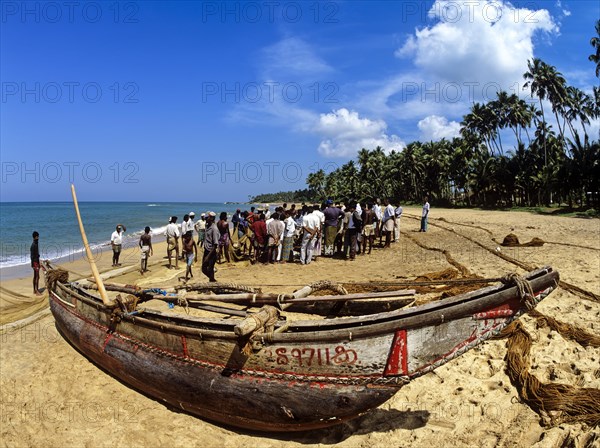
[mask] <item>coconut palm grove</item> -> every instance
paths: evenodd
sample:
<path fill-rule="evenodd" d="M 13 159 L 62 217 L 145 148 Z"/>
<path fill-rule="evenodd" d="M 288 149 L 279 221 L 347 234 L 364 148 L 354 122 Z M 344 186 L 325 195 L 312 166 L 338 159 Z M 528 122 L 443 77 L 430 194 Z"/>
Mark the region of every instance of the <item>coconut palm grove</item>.
<path fill-rule="evenodd" d="M 251 198 L 251 202 L 300 201 L 321 201 L 327 198 L 341 200 L 386 197 L 396 198 L 404 203 L 419 202 L 427 194 L 435 204 L 444 206 L 525 207 L 564 205 L 572 208 L 599 209 L 600 173 L 600 136 L 588 134 L 590 121 L 600 117 L 600 87 L 595 86 L 590 94 L 569 85 L 561 73 L 541 59 L 529 59 L 523 86 L 530 94 L 526 97 L 498 90 L 496 98 L 486 103 L 474 103 L 461 122 L 460 136 L 451 140 L 409 143 L 401 152 L 387 152 L 384 148 L 360 149 L 357 158 L 328 173 L 322 170 L 309 174 L 306 180 L 308 189 L 261 195 Z M 588 60 L 595 64 L 595 75 L 600 78 L 600 19 L 595 26 L 595 35 L 590 40 L 593 51 Z"/>

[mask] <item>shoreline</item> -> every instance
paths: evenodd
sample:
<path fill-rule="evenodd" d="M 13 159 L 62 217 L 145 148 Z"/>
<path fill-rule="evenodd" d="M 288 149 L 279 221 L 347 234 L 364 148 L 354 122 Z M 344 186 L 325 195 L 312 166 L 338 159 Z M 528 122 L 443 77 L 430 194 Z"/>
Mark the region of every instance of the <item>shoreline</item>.
<path fill-rule="evenodd" d="M 367 446 L 532 446 L 538 448 L 561 445 L 568 436 L 581 442 L 600 435 L 599 429 L 579 423 L 564 423 L 550 427 L 542 425 L 540 416 L 521 400 L 506 371 L 506 340 L 492 340 L 402 387 L 388 402 L 358 418 L 326 430 L 287 435 L 251 434 L 215 424 L 172 409 L 161 402 L 149 398 L 111 377 L 70 346 L 57 331 L 52 315 L 17 329 L 5 331 L 0 349 L 2 368 L 0 399 L 6 406 L 6 423 L 0 433 L 7 446 L 60 446 L 71 445 L 108 446 L 189 446 L 202 440 L 205 446 L 268 446 L 273 447 L 331 445 L 352 448 Z M 322 258 L 308 265 L 293 263 L 268 265 L 243 263 L 219 264 L 216 280 L 261 287 L 263 292 L 286 293 L 318 280 L 332 280 L 338 283 L 369 282 L 373 285 L 456 269 L 455 262 L 465 267 L 470 274 L 493 279 L 511 272 L 524 273 L 522 269 L 500 257 L 500 253 L 530 266 L 552 265 L 565 281 L 600 296 L 600 220 L 530 214 L 432 208 L 428 232 L 418 233 L 420 208 L 405 207 L 399 242 L 386 249 L 375 249 L 371 255 L 358 255 L 356 262 Z M 600 378 L 595 375 L 600 347 L 583 346 L 538 323 L 537 319 L 526 314 L 518 320 L 533 337 L 530 372 L 542 381 L 600 390 Z M 149 260 L 150 272 L 143 276 L 133 267 L 139 267 L 139 250 L 123 249 L 121 269 L 112 269 L 110 255 L 99 259 L 99 271 L 112 274 L 110 282 L 150 287 L 170 287 L 185 273 L 183 262 L 178 270 L 166 269 L 166 242 L 154 242 L 154 255 Z M 600 336 L 600 302 L 585 299 L 561 287 L 535 308 L 542 314 Z M 29 305 L 31 277 L 3 282 L 0 297 L 6 298 L 5 289 L 24 293 L 20 303 Z M 501 247 L 491 239 L 500 241 L 511 232 L 523 243 L 538 237 L 547 242 L 542 247 Z M 63 265 L 73 272 L 89 275 L 89 267 L 84 258 Z M 119 397 L 119 414 L 107 406 L 106 397 Z M 198 263 L 193 267 L 194 281 L 205 281 Z M 171 310 L 161 301 L 160 311 L 185 313 L 184 307 Z M 48 308 L 47 295 L 36 304 Z"/>

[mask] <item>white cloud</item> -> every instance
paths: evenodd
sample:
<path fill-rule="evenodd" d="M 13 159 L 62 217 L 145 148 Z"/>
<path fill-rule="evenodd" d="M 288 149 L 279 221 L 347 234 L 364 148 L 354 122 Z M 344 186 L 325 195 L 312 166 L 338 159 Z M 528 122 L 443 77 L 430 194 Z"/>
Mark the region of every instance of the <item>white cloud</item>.
<path fill-rule="evenodd" d="M 361 148 L 374 149 L 379 146 L 389 152 L 393 150 L 400 151 L 405 147 L 405 143 L 396 135 L 389 135 L 385 132 L 388 125 L 382 120 L 371 120 L 367 118 L 361 118 L 357 112 L 342 108 L 329 113 L 321 115 L 314 131 L 323 138 L 318 148 L 319 153 L 327 157 L 350 157 L 355 155 Z"/>
<path fill-rule="evenodd" d="M 449 122 L 445 117 L 435 115 L 431 115 L 423 119 L 418 122 L 418 127 L 421 132 L 421 139 L 424 141 L 437 141 L 443 138 L 450 139 L 459 136 L 460 126 L 459 122 L 453 121 Z"/>
<path fill-rule="evenodd" d="M 302 39 L 295 37 L 287 37 L 267 47 L 262 50 L 263 62 L 264 69 L 266 76 L 290 75 L 303 76 L 329 73 L 333 71 L 332 67 L 316 54 L 312 47 Z"/>
<path fill-rule="evenodd" d="M 516 8 L 509 3 L 500 1 L 468 2 L 443 1 L 437 0 L 429 12 L 430 17 L 438 22 L 434 25 L 416 30 L 395 53 L 397 57 L 412 57 L 416 66 L 420 68 L 430 78 L 443 81 L 461 83 L 476 82 L 480 91 L 486 83 L 496 83 L 506 90 L 516 83 L 523 84 L 522 74 L 527 70 L 527 60 L 533 58 L 534 36 L 539 31 L 550 33 L 559 31 L 548 10 L 542 9 L 533 11 L 525 8 Z"/>

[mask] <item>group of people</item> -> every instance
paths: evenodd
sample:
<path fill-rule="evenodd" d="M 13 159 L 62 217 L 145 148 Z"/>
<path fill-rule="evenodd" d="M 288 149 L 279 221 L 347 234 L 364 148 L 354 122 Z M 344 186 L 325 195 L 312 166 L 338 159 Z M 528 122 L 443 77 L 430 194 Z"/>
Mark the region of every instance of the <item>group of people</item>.
<path fill-rule="evenodd" d="M 198 221 L 194 222 L 195 212 L 184 215 L 181 225 L 177 224 L 178 216 L 170 216 L 164 233 L 167 243 L 168 268 L 178 268 L 179 259 L 186 263 L 185 281 L 193 277 L 192 269 L 193 263 L 198 261 L 198 252 L 203 249 L 201 270 L 210 282 L 215 282 L 215 265 L 222 258 L 229 262 L 233 235 L 237 237 L 237 248 L 254 262 L 271 263 L 293 262 L 297 252 L 300 264 L 307 265 L 320 256 L 339 257 L 353 261 L 357 254 L 370 254 L 378 237 L 380 247 L 387 248 L 399 239 L 400 220 L 403 212 L 401 205 L 394 206 L 389 199 L 368 201 L 362 204 L 352 200 L 346 204 L 335 203 L 330 199 L 319 205 L 303 205 L 297 209 L 294 203 L 289 209 L 285 203 L 271 212 L 270 208 L 259 209 L 252 207 L 247 211 L 236 210 L 229 224 L 227 212 L 220 213 L 218 222 L 214 212 L 202 213 Z M 151 229 L 147 225 L 139 240 L 141 256 L 140 273 L 144 274 L 147 270 L 148 257 L 153 255 Z M 39 232 L 32 232 L 33 241 L 30 251 L 31 264 L 34 271 L 33 286 L 34 294 L 39 295 Z M 120 266 L 119 259 L 126 227 L 119 223 L 111 236 L 111 245 L 113 253 L 112 266 Z M 430 207 L 427 196 L 425 198 L 422 212 L 420 232 L 426 232 Z M 194 241 L 194 231 L 198 237 Z"/>
<path fill-rule="evenodd" d="M 172 259 L 174 255 L 176 269 L 181 258 L 186 264 L 186 270 L 185 281 L 193 277 L 192 268 L 193 263 L 198 261 L 198 253 L 200 249 L 204 250 L 202 257 L 202 271 L 208 278 L 210 282 L 215 282 L 214 274 L 219 248 L 224 246 L 225 239 L 229 239 L 229 228 L 227 227 L 226 237 L 222 230 L 224 221 L 226 223 L 227 213 L 221 213 L 220 220 L 216 223 L 216 213 L 212 212 L 202 213 L 199 220 L 194 223 L 195 213 L 191 212 L 184 216 L 181 225 L 177 225 L 178 216 L 171 216 L 165 231 L 167 246 L 168 268 L 172 268 Z M 197 235 L 197 241 L 193 239 L 195 231 Z"/>
<path fill-rule="evenodd" d="M 346 204 L 335 203 L 330 199 L 321 204 L 313 205 L 302 204 L 301 208 L 296 208 L 294 203 L 289 209 L 286 203 L 278 207 L 272 212 L 268 209 L 258 210 L 253 207 L 248 211 L 242 212 L 238 209 L 232 218 L 233 234 L 238 236 L 238 241 L 248 240 L 248 245 L 244 244 L 241 248 L 254 262 L 273 263 L 284 263 L 294 261 L 297 252 L 300 264 L 309 264 L 319 256 L 340 257 L 353 261 L 357 254 L 370 253 L 377 237 L 382 248 L 387 248 L 399 238 L 399 229 L 402 207 L 392 205 L 390 200 L 384 200 L 382 205 L 379 199 L 362 203 L 351 201 Z"/>
<path fill-rule="evenodd" d="M 399 205 L 393 205 L 390 199 L 366 201 L 362 203 L 354 201 L 343 204 L 329 199 L 322 204 L 310 205 L 304 204 L 298 209 L 294 203 L 289 209 L 285 203 L 271 211 L 268 206 L 263 209 L 252 208 L 243 212 L 238 208 L 229 223 L 227 212 L 220 213 L 218 221 L 215 212 L 202 213 L 196 222 L 194 211 L 184 215 L 181 225 L 177 223 L 178 217 L 172 215 L 164 233 L 167 241 L 168 269 L 178 268 L 180 259 L 186 263 L 185 281 L 193 277 L 192 265 L 199 260 L 198 253 L 202 250 L 202 271 L 211 282 L 215 281 L 215 265 L 220 261 L 230 261 L 231 246 L 235 244 L 235 248 L 254 263 L 282 263 L 293 262 L 297 256 L 301 265 L 309 264 L 319 256 L 338 257 L 350 260 L 361 254 L 370 254 L 378 238 L 380 247 L 387 248 L 399 239 L 400 220 L 404 209 Z M 140 238 L 141 262 L 140 270 L 143 274 L 147 269 L 147 259 L 153 252 L 149 226 Z M 120 223 L 110 239 L 113 249 L 113 266 L 118 266 L 122 233 L 126 228 Z M 425 197 L 420 231 L 426 232 L 430 205 Z"/>

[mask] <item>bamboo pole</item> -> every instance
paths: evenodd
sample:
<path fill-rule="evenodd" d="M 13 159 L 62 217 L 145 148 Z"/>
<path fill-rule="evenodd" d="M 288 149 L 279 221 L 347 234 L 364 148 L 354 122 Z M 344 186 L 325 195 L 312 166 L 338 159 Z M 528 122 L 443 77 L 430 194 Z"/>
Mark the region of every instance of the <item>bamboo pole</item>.
<path fill-rule="evenodd" d="M 261 293 L 257 294 L 243 293 L 221 294 L 208 294 L 186 295 L 187 301 L 199 301 L 236 302 L 263 304 L 275 304 L 279 303 L 288 304 L 301 303 L 360 300 L 389 298 L 411 296 L 415 294 L 415 289 L 411 290 L 404 290 L 364 293 L 357 293 L 340 295 L 309 296 L 296 298 L 292 295 L 288 294 L 283 294 Z M 153 299 L 161 299 L 162 295 L 154 295 Z"/>
<path fill-rule="evenodd" d="M 105 306 L 111 307 L 114 306 L 114 302 L 110 300 L 108 296 L 93 257 L 84 228 L 79 209 L 74 185 L 72 183 L 71 189 L 75 211 L 76 213 L 80 230 L 87 257 L 96 283 L 98 288 L 99 294 Z"/>

